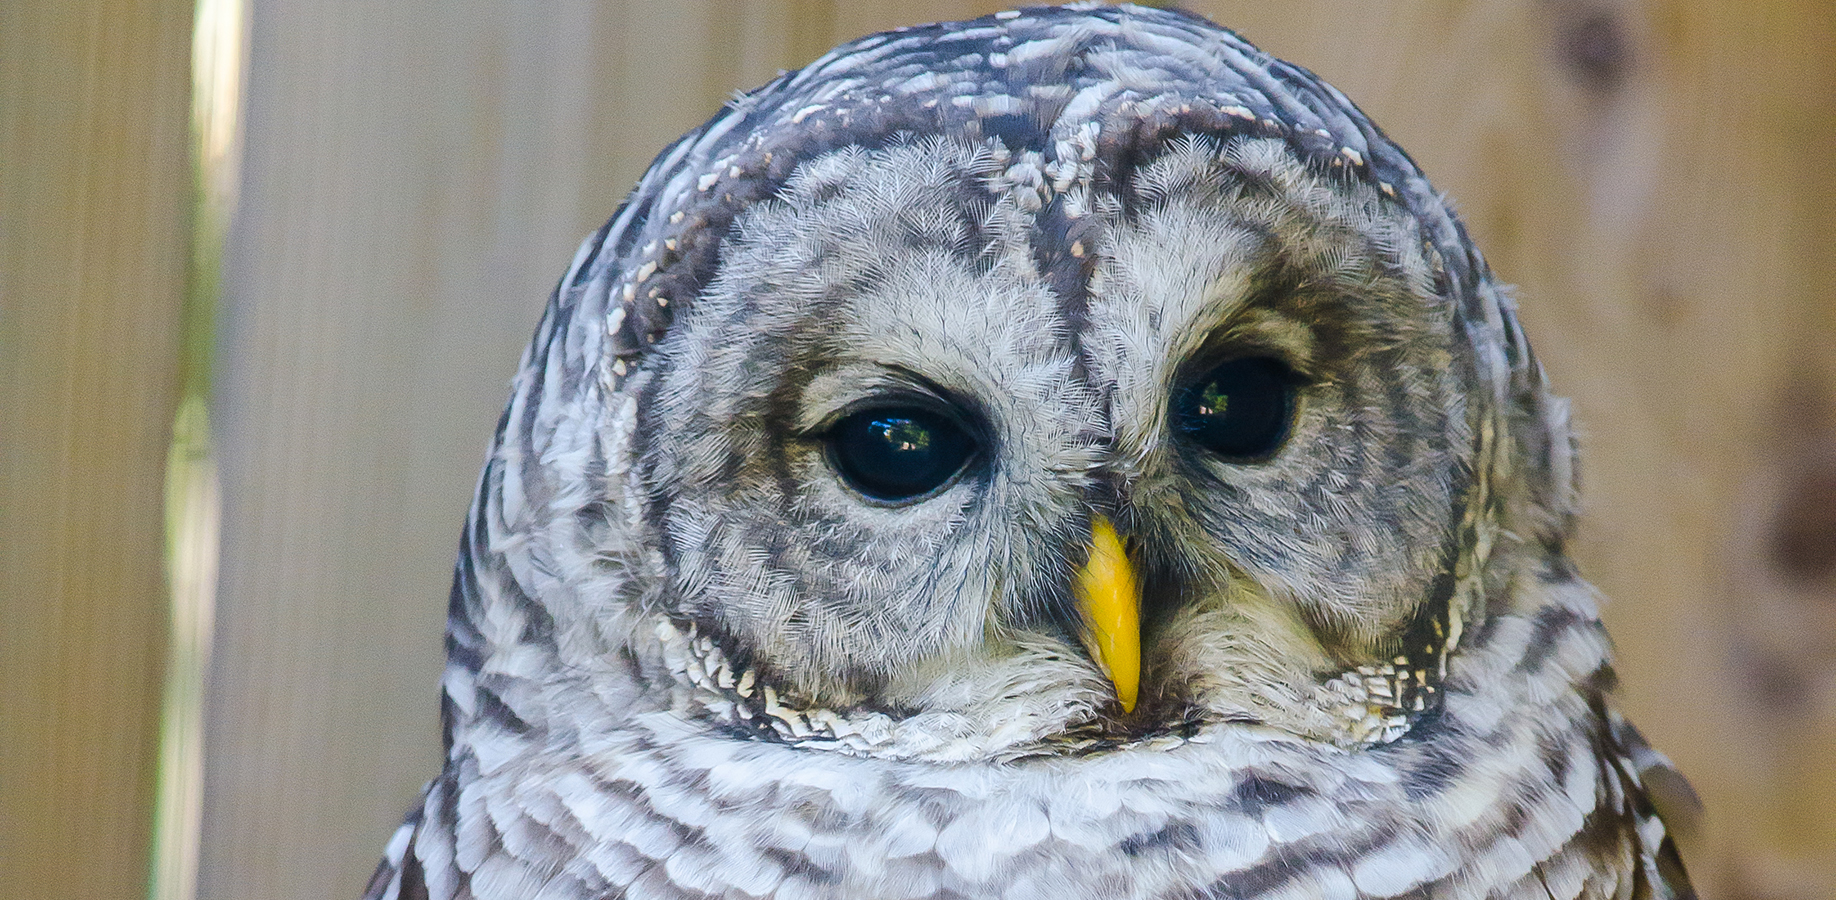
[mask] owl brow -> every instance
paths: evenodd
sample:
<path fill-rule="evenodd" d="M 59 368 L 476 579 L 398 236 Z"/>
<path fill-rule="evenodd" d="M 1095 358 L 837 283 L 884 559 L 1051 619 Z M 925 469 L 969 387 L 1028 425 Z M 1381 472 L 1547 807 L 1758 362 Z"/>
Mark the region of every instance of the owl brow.
<path fill-rule="evenodd" d="M 1329 380 L 1329 362 L 1351 355 L 1353 346 L 1371 343 L 1393 313 L 1385 308 L 1387 290 L 1407 291 L 1399 278 L 1385 269 L 1367 286 L 1369 293 L 1361 293 L 1356 286 L 1328 278 L 1307 263 L 1280 248 L 1254 278 L 1252 288 L 1243 301 L 1206 340 L 1189 365 L 1220 361 L 1223 357 L 1205 355 L 1227 350 L 1240 354 L 1246 346 L 1283 357 L 1298 374 L 1313 381 Z"/>
<path fill-rule="evenodd" d="M 976 421 L 968 413 L 978 410 L 978 404 L 918 373 L 901 366 L 877 363 L 868 363 L 870 374 L 858 380 L 836 379 L 838 388 L 834 400 L 846 395 L 851 398 L 838 403 L 812 398 L 808 388 L 799 401 L 798 415 L 791 426 L 798 437 L 812 438 L 824 433 L 842 419 L 859 412 L 895 404 L 916 405 L 946 416 L 977 433 Z M 810 388 L 826 387 L 825 375 L 837 374 L 832 370 L 810 379 Z"/>
<path fill-rule="evenodd" d="M 1303 282 L 1284 266 L 1278 269 L 1283 277 L 1267 278 L 1259 273 L 1249 294 L 1217 324 L 1174 370 L 1174 382 L 1185 382 L 1230 359 L 1259 355 L 1272 356 L 1289 366 L 1296 374 L 1311 382 L 1322 377 L 1318 355 L 1320 317 L 1303 315 L 1294 302 L 1296 295 L 1306 290 Z"/>

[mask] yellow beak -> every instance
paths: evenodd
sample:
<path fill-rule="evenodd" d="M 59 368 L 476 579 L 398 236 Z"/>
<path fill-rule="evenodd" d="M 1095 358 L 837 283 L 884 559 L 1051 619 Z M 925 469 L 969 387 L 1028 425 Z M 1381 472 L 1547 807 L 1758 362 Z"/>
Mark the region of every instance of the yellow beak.
<path fill-rule="evenodd" d="M 1133 568 L 1111 522 L 1099 515 L 1093 520 L 1088 560 L 1076 575 L 1075 592 L 1086 626 L 1086 643 L 1096 660 L 1105 670 L 1113 684 L 1123 711 L 1131 713 L 1136 704 L 1140 671 L 1139 590 Z"/>

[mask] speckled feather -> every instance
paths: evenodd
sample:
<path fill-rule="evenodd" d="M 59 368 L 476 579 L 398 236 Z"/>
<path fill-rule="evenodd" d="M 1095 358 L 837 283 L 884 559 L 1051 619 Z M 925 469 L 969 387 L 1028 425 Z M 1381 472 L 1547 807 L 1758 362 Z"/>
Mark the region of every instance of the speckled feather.
<path fill-rule="evenodd" d="M 1592 593 L 1563 554 L 1575 503 L 1566 406 L 1549 394 L 1505 292 L 1416 166 L 1336 90 L 1197 17 L 1166 10 L 1038 9 L 870 36 L 745 96 L 662 153 L 611 223 L 584 243 L 527 350 L 470 515 L 452 590 L 444 694 L 447 764 L 386 850 L 366 898 L 961 897 L 1250 898 L 1693 897 L 1643 780 L 1668 766 L 1611 707 L 1609 650 Z M 967 397 L 991 432 L 986 469 L 902 510 L 866 509 L 826 478 L 809 436 L 847 404 L 886 388 Z M 1247 351 L 1277 354 L 1309 379 L 1289 449 L 1255 468 L 1196 461 L 1166 437 L 1166 391 L 1197 360 Z M 1098 511 L 1138 538 L 1154 586 L 1146 694 L 1136 714 L 1123 717 L 1066 621 L 1066 577 Z"/>

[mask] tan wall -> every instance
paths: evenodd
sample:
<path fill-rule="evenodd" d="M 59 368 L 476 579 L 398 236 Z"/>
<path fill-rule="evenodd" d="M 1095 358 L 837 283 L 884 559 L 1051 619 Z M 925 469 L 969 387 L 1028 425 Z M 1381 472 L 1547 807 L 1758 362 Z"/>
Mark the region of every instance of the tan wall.
<path fill-rule="evenodd" d="M 54 898 L 131 897 L 145 894 L 160 677 L 166 627 L 161 561 L 162 471 L 180 379 L 179 326 L 189 246 L 186 150 L 190 5 L 161 0 L 17 4 L 0 7 L 0 896 Z"/>
<path fill-rule="evenodd" d="M 353 897 L 416 788 L 436 771 L 440 623 L 460 517 L 518 352 L 579 238 L 609 215 L 655 151 L 741 89 L 871 29 L 995 10 L 986 3 L 583 0 L 526 3 L 261 0 L 254 9 L 243 191 L 228 250 L 216 410 L 225 510 L 218 636 L 210 684 L 202 896 Z M 1707 898 L 1836 898 L 1836 420 L 1836 304 L 1824 296 L 1836 223 L 1836 6 L 1815 0 L 1417 0 L 1397 3 L 1240 1 L 1189 4 L 1334 82 L 1371 112 L 1455 199 L 1498 272 L 1517 284 L 1533 342 L 1582 423 L 1588 516 L 1577 552 L 1605 595 L 1632 715 L 1693 777 L 1711 807 L 1707 830 L 1686 846 Z M 175 385 L 183 184 L 183 6 L 147 1 L 0 13 L 0 373 L 0 525 L 4 618 L 0 645 L 0 884 L 32 886 L 23 896 L 129 896 L 142 877 L 162 615 L 157 605 L 158 470 Z"/>

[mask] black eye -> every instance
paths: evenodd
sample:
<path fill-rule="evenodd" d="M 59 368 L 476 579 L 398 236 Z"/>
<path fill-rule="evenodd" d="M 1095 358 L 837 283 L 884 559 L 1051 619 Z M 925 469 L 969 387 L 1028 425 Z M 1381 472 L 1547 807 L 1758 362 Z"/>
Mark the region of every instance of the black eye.
<path fill-rule="evenodd" d="M 962 469 L 977 447 L 972 438 L 947 417 L 921 409 L 895 408 L 864 411 L 844 418 L 831 429 L 826 438 L 828 456 L 833 466 L 854 489 L 873 499 L 889 502 L 908 500 L 935 490 Z"/>
<path fill-rule="evenodd" d="M 1174 427 L 1200 445 L 1224 457 L 1238 461 L 1252 461 L 1272 455 L 1288 437 L 1294 410 L 1295 380 L 1290 370 L 1280 362 L 1265 358 L 1245 358 L 1225 362 L 1213 368 L 1175 396 L 1173 412 Z"/>

